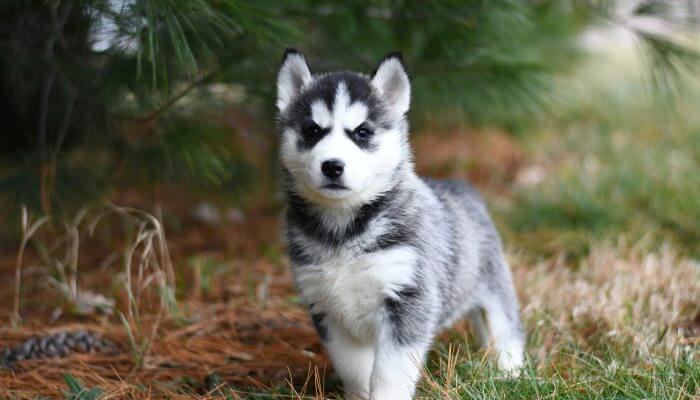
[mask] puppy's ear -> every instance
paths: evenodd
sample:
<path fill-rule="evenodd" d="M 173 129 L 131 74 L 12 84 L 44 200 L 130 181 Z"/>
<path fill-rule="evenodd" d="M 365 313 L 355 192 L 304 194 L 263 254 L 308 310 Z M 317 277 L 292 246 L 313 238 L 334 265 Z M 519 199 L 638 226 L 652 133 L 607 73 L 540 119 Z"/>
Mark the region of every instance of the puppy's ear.
<path fill-rule="evenodd" d="M 313 80 L 310 70 L 302 53 L 294 49 L 287 49 L 284 55 L 282 65 L 278 73 L 277 86 L 277 106 L 280 112 L 284 111 L 302 88 Z"/>
<path fill-rule="evenodd" d="M 391 53 L 380 62 L 372 76 L 372 84 L 387 101 L 392 111 L 398 115 L 403 115 L 409 110 L 410 102 L 410 82 L 407 74 L 404 68 L 400 53 Z"/>

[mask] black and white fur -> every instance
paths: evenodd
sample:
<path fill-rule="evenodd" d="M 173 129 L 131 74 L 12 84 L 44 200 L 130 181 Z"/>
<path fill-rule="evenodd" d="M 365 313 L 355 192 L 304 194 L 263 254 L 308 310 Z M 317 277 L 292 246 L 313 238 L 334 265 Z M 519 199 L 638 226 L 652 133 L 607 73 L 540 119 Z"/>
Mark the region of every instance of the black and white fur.
<path fill-rule="evenodd" d="M 465 315 L 469 317 L 484 346 L 492 346 L 500 368 L 512 374 L 520 370 L 523 362 L 524 341 L 510 269 L 504 257 L 501 242 L 480 196 L 468 183 L 422 179 L 415 174 L 409 145 L 406 115 L 410 101 L 410 83 L 399 54 L 387 55 L 371 76 L 353 72 L 334 72 L 313 76 L 301 52 L 287 50 L 277 81 L 282 166 L 288 202 L 286 236 L 296 285 L 309 310 L 312 319 L 349 397 L 368 399 L 411 399 L 426 355 L 437 333 Z"/>

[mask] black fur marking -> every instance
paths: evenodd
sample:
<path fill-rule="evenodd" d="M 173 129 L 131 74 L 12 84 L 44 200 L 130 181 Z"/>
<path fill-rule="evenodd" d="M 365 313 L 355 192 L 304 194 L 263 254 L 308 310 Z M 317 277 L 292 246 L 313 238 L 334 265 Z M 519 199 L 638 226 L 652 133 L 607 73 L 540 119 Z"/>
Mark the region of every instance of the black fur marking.
<path fill-rule="evenodd" d="M 321 128 L 315 132 L 311 132 L 311 128 L 316 124 L 312 121 L 308 121 L 302 125 L 301 130 L 302 134 L 297 143 L 298 148 L 308 149 L 312 148 L 323 138 L 330 133 L 331 129 L 329 128 Z"/>
<path fill-rule="evenodd" d="M 415 194 L 413 191 L 409 191 L 400 200 L 393 203 L 390 210 L 386 214 L 392 216 L 386 231 L 375 238 L 374 243 L 368 246 L 363 249 L 365 253 L 369 253 L 384 250 L 399 245 L 409 245 L 420 251 L 422 247 L 421 243 L 417 241 L 417 236 L 415 230 L 420 224 L 416 216 L 407 214 L 406 210 L 410 208 L 410 204 Z"/>
<path fill-rule="evenodd" d="M 329 333 L 324 321 L 325 315 L 324 313 L 311 313 L 310 316 L 313 324 L 318 334 L 322 341 L 327 341 L 329 338 Z"/>
<path fill-rule="evenodd" d="M 311 106 L 318 100 L 323 101 L 329 110 L 333 110 L 338 87 L 341 82 L 345 84 L 349 95 L 351 104 L 358 101 L 367 106 L 368 110 L 367 122 L 372 126 L 381 127 L 385 129 L 390 129 L 394 122 L 388 114 L 388 108 L 377 94 L 369 79 L 364 75 L 352 72 L 333 72 L 316 78 L 303 92 L 299 94 L 284 113 L 279 116 L 279 129 L 290 127 L 301 134 L 305 124 L 312 120 Z M 313 147 L 318 141 L 299 140 L 298 144 L 300 149 L 307 150 Z"/>
<path fill-rule="evenodd" d="M 393 191 L 379 197 L 373 201 L 362 206 L 357 212 L 355 217 L 344 230 L 340 231 L 331 230 L 327 228 L 315 210 L 313 205 L 291 191 L 288 191 L 288 204 L 287 217 L 290 224 L 300 229 L 307 237 L 329 246 L 337 246 L 365 232 L 370 221 L 381 212 L 386 209 L 395 195 Z"/>
<path fill-rule="evenodd" d="M 408 286 L 396 293 L 399 297 L 399 298 L 403 300 L 412 299 L 416 299 L 420 296 L 421 292 L 417 287 L 413 286 Z"/>
<path fill-rule="evenodd" d="M 399 223 L 391 226 L 387 232 L 379 236 L 372 245 L 363 250 L 368 253 L 384 250 L 402 244 L 413 244 L 413 239 L 415 236 L 414 231 L 406 225 Z"/>
<path fill-rule="evenodd" d="M 361 149 L 372 152 L 376 151 L 378 148 L 377 144 L 373 140 L 374 134 L 370 128 L 367 123 L 363 123 L 353 130 L 345 129 L 346 135 Z M 363 138 L 358 132 L 359 129 L 365 129 L 371 132 L 369 136 Z"/>
<path fill-rule="evenodd" d="M 298 266 L 312 264 L 314 260 L 312 256 L 308 255 L 300 245 L 294 240 L 290 237 L 288 240 L 288 251 L 290 259 L 293 264 Z"/>
<path fill-rule="evenodd" d="M 430 336 L 431 330 L 429 322 L 429 317 L 430 313 L 423 301 L 423 296 L 424 292 L 417 286 L 407 286 L 395 293 L 395 297 L 387 297 L 384 301 L 389 320 L 391 324 L 391 338 L 397 343 L 401 345 L 408 345 Z"/>
<path fill-rule="evenodd" d="M 303 56 L 303 54 L 298 50 L 294 48 L 286 48 L 282 59 L 282 63 L 284 63 L 290 55 L 298 54 Z"/>

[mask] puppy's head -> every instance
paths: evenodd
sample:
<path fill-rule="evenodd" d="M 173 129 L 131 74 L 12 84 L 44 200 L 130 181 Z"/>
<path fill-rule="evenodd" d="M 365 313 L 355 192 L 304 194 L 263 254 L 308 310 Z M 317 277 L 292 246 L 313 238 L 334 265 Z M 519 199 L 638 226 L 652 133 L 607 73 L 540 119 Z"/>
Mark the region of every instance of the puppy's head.
<path fill-rule="evenodd" d="M 295 191 L 308 200 L 322 205 L 353 206 L 368 202 L 390 189 L 399 169 L 410 160 L 407 138 L 407 125 L 405 115 L 409 108 L 410 98 L 410 84 L 399 54 L 392 54 L 384 58 L 371 76 L 353 72 L 336 72 L 319 75 L 312 74 L 303 55 L 295 50 L 287 50 L 277 80 L 279 119 L 281 135 L 281 160 Z"/>

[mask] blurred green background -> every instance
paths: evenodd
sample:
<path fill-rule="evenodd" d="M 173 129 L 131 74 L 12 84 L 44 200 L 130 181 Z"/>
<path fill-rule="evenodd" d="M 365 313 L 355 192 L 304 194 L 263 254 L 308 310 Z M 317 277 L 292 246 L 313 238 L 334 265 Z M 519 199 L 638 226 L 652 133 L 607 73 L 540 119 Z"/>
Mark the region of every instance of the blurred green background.
<path fill-rule="evenodd" d="M 480 165 L 453 159 L 442 169 L 439 142 L 459 141 L 459 136 L 485 137 L 496 133 L 519 153 L 516 171 L 475 183 L 486 192 L 509 241 L 533 256 L 585 254 L 592 240 L 626 237 L 661 244 L 669 241 L 696 257 L 700 252 L 700 123 L 697 111 L 698 9 L 697 1 L 583 1 L 535 0 L 345 1 L 97 0 L 65 1 L 4 0 L 0 6 L 0 215 L 5 248 L 15 248 L 20 205 L 40 213 L 69 217 L 85 206 L 107 201 L 134 202 L 147 208 L 171 200 L 175 192 L 184 203 L 205 199 L 216 204 L 233 204 L 245 211 L 262 205 L 274 213 L 281 206 L 275 195 L 275 75 L 284 47 L 295 47 L 304 51 L 314 72 L 349 68 L 369 73 L 384 54 L 396 50 L 402 52 L 414 86 L 411 119 L 416 138 L 431 137 L 418 155 L 422 172 L 471 177 L 478 167 L 504 172 L 506 162 Z M 466 143 L 464 158 L 472 154 Z"/>

